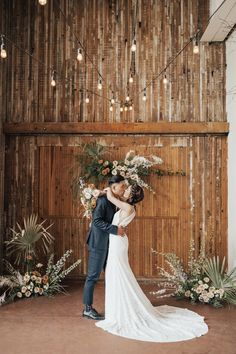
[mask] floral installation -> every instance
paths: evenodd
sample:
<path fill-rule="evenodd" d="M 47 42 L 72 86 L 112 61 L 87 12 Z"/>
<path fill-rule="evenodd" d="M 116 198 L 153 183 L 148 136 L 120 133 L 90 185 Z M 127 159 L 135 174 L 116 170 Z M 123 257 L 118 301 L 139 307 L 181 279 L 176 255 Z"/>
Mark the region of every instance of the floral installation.
<path fill-rule="evenodd" d="M 182 263 L 179 257 L 172 253 L 160 253 L 152 249 L 152 253 L 163 255 L 168 269 L 158 267 L 160 270 L 160 275 L 164 278 L 163 282 L 158 283 L 158 286 L 164 288 L 151 293 L 159 297 L 175 296 L 179 299 L 187 298 L 193 303 L 199 302 L 211 305 L 215 307 L 222 307 L 224 303 L 231 303 L 236 305 L 236 267 L 231 272 L 227 273 L 225 267 L 225 257 L 221 264 L 219 258 L 220 257 L 206 258 L 202 250 L 197 258 L 193 257 L 194 249 L 194 242 L 190 241 L 190 247 L 187 271 L 185 271 Z"/>
<path fill-rule="evenodd" d="M 153 155 L 146 157 L 138 155 L 132 150 L 128 152 L 123 160 L 110 160 L 102 158 L 102 156 L 105 152 L 105 147 L 98 144 L 86 144 L 84 147 L 84 154 L 80 162 L 80 166 L 83 166 L 81 173 L 85 181 L 101 182 L 114 175 L 121 175 L 131 184 L 136 183 L 142 187 L 150 190 L 154 193 L 154 191 L 144 179 L 150 175 L 154 174 L 160 177 L 166 175 L 179 175 L 186 176 L 185 172 L 181 170 L 175 172 L 169 169 L 166 170 L 156 167 L 164 162 L 160 157 Z M 80 189 L 80 178 L 82 177 L 74 176 L 72 186 L 76 196 Z"/>
<path fill-rule="evenodd" d="M 10 302 L 17 298 L 25 298 L 41 296 L 52 296 L 60 292 L 65 293 L 64 286 L 61 285 L 61 281 L 75 268 L 81 263 L 80 259 L 75 262 L 67 268 L 65 266 L 66 261 L 72 255 L 72 250 L 66 251 L 62 257 L 54 264 L 54 254 L 48 255 L 49 244 L 44 250 L 48 258 L 46 269 L 42 263 L 37 262 L 36 253 L 35 254 L 36 244 L 42 239 L 42 225 L 37 223 L 37 217 L 33 215 L 27 219 L 24 219 L 25 228 L 20 228 L 21 232 L 20 233 L 13 230 L 13 239 L 7 242 L 8 248 L 10 244 L 10 254 L 16 253 L 16 259 L 15 263 L 19 266 L 16 270 L 9 261 L 5 260 L 7 275 L 0 276 L 0 288 L 6 289 L 1 297 L 0 305 Z M 53 238 L 47 230 L 47 235 L 49 243 L 52 243 Z M 26 238 L 25 235 L 31 236 Z M 16 245 L 15 249 L 12 245 Z M 22 262 L 18 263 L 20 259 Z"/>
<path fill-rule="evenodd" d="M 81 189 L 80 196 L 80 200 L 82 205 L 85 210 L 83 214 L 83 216 L 89 219 L 93 218 L 92 217 L 92 212 L 96 206 L 97 197 L 99 196 L 100 192 L 100 190 L 96 189 L 94 184 L 86 184 L 82 178 L 79 179 L 80 185 L 80 191 Z"/>

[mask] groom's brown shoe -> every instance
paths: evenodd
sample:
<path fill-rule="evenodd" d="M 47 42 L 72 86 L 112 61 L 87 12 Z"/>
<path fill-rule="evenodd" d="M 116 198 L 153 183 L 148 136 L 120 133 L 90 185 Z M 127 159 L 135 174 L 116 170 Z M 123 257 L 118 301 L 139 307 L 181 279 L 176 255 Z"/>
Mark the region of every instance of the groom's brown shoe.
<path fill-rule="evenodd" d="M 84 309 L 82 315 L 84 317 L 85 317 L 89 319 L 98 320 L 104 320 L 105 318 L 105 317 L 101 315 L 93 308 L 92 308 L 88 310 Z"/>

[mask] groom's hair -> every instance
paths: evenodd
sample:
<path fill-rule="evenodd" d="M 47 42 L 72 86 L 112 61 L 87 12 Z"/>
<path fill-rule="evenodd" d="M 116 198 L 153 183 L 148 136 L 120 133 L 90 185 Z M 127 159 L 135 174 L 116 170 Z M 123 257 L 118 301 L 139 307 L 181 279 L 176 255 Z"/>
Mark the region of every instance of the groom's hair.
<path fill-rule="evenodd" d="M 120 175 L 115 175 L 113 176 L 109 179 L 108 184 L 110 186 L 115 183 L 119 183 L 125 180 L 124 177 L 123 177 Z"/>

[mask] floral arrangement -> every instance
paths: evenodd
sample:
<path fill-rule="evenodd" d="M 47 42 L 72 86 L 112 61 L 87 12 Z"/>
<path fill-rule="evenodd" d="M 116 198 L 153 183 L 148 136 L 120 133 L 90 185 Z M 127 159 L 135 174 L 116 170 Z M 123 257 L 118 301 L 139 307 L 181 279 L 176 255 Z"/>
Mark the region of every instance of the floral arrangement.
<path fill-rule="evenodd" d="M 54 264 L 54 254 L 51 254 L 48 259 L 46 269 L 43 271 L 43 264 L 36 261 L 36 243 L 39 243 L 45 236 L 43 232 L 44 228 L 42 225 L 37 223 L 37 216 L 32 215 L 28 219 L 24 219 L 24 224 L 25 228 L 21 228 L 19 224 L 17 224 L 20 232 L 13 230 L 13 238 L 9 241 L 7 243 L 10 254 L 16 253 L 17 254 L 15 262 L 21 269 L 15 269 L 11 264 L 11 263 L 5 260 L 6 269 L 8 274 L 0 277 L 0 288 L 6 289 L 1 297 L 0 304 L 11 302 L 16 298 L 26 298 L 45 295 L 46 296 L 52 296 L 59 292 L 65 292 L 65 288 L 61 285 L 61 281 L 76 267 L 80 264 L 81 260 L 78 260 L 66 269 L 65 267 L 65 263 L 72 253 L 72 250 L 66 251 L 64 255 Z M 46 242 L 44 238 L 44 247 L 45 253 L 48 254 L 49 244 L 52 242 L 53 238 L 47 230 L 46 236 L 49 243 L 45 249 Z M 22 259 L 22 263 L 18 262 Z"/>
<path fill-rule="evenodd" d="M 89 219 L 93 218 L 92 217 L 92 212 L 93 210 L 96 206 L 97 197 L 99 196 L 100 192 L 100 190 L 96 189 L 94 184 L 86 184 L 82 178 L 79 179 L 80 183 L 80 188 L 81 192 L 80 195 L 80 199 L 81 203 L 85 210 L 83 216 Z"/>
<path fill-rule="evenodd" d="M 216 307 L 221 307 L 225 303 L 231 303 L 236 305 L 236 267 L 229 273 L 226 272 L 225 267 L 225 258 L 220 265 L 219 257 L 207 258 L 204 256 L 202 250 L 197 258 L 193 258 L 194 247 L 194 243 L 191 241 L 187 271 L 184 271 L 182 263 L 178 256 L 172 253 L 159 253 L 153 250 L 151 251 L 154 253 L 164 255 L 168 270 L 158 267 L 160 270 L 160 274 L 165 280 L 157 285 L 165 288 L 152 293 L 158 297 L 175 296 L 179 299 L 187 298 L 193 303 L 197 302 L 206 303 Z"/>
<path fill-rule="evenodd" d="M 155 174 L 159 176 L 170 175 L 180 175 L 184 176 L 185 172 L 181 170 L 175 172 L 169 169 L 165 170 L 156 167 L 164 162 L 160 157 L 153 155 L 146 157 L 138 155 L 132 150 L 128 152 L 123 160 L 111 160 L 101 158 L 105 151 L 105 147 L 98 144 L 86 144 L 84 148 L 85 153 L 80 162 L 80 166 L 83 166 L 82 176 L 84 180 L 90 180 L 94 182 L 101 182 L 107 178 L 118 174 L 124 177 L 130 184 L 137 183 L 142 187 L 150 190 L 154 192 L 153 190 L 144 179 L 151 174 Z M 73 189 L 76 195 L 80 189 L 80 177 L 76 176 L 73 181 Z"/>

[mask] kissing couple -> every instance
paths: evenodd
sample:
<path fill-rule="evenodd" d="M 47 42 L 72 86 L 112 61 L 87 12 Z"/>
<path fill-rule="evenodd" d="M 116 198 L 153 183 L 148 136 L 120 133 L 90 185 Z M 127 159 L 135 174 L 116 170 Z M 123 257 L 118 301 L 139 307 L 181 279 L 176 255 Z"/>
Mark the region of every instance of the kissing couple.
<path fill-rule="evenodd" d="M 96 326 L 116 335 L 137 340 L 156 342 L 173 342 L 191 339 L 207 333 L 208 329 L 203 317 L 190 310 L 166 305 L 154 307 L 141 289 L 130 267 L 128 257 L 128 238 L 126 234 L 126 228 L 136 216 L 136 204 L 144 199 L 144 190 L 137 184 L 127 185 L 126 179 L 119 175 L 110 177 L 105 193 L 98 197 L 96 207 L 93 212 L 92 221 L 87 240 L 89 250 L 88 269 L 83 292 L 83 300 L 84 306 L 83 317 L 96 320 Z M 105 273 L 105 317 L 99 314 L 93 307 L 93 298 L 94 288 L 103 269 Z"/>

